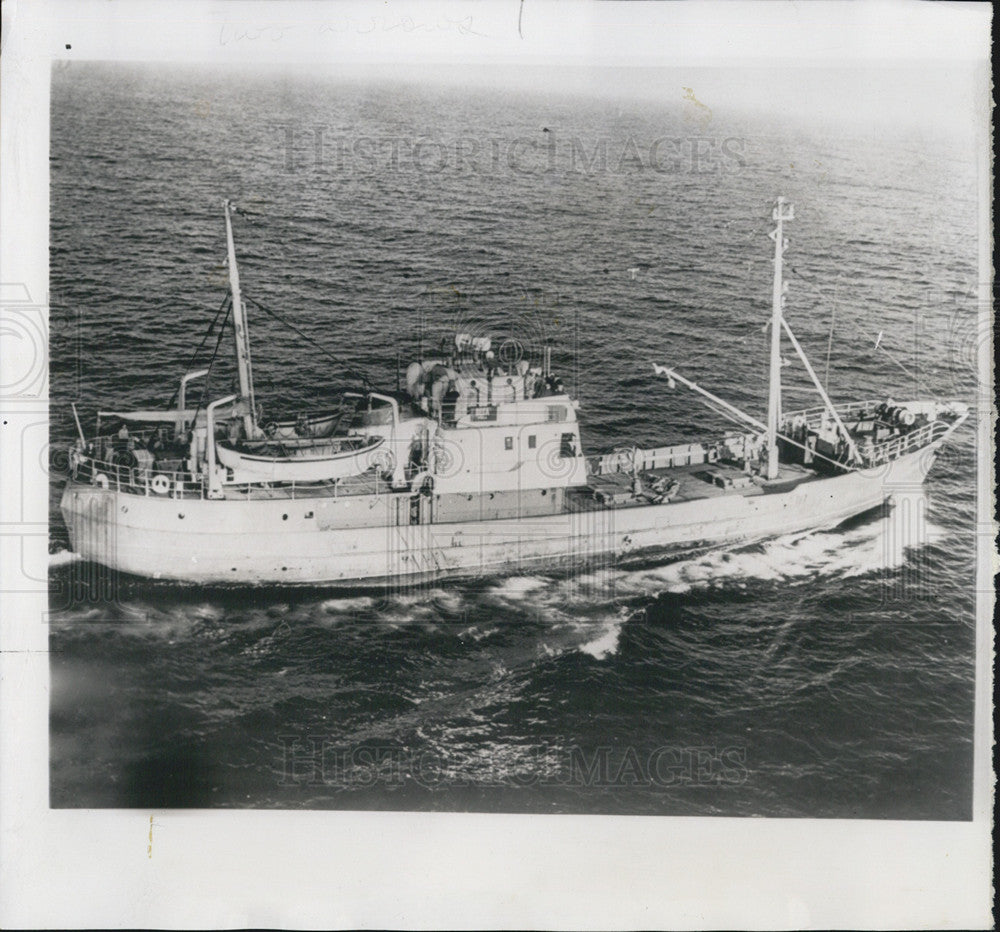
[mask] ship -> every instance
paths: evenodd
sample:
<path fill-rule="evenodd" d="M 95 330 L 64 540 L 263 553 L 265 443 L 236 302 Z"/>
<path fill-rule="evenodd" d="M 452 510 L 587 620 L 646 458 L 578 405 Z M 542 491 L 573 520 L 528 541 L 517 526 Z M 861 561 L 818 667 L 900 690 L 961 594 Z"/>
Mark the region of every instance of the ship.
<path fill-rule="evenodd" d="M 180 373 L 179 385 L 164 409 L 98 411 L 96 430 L 87 436 L 74 405 L 77 436 L 69 449 L 69 473 L 60 503 L 72 548 L 82 559 L 134 577 L 200 585 L 374 587 L 643 561 L 667 561 L 707 551 L 742 547 L 784 535 L 824 530 L 891 503 L 899 491 L 921 487 L 941 447 L 970 415 L 966 404 L 950 399 L 832 401 L 785 317 L 785 225 L 795 217 L 793 205 L 780 197 L 772 208 L 774 252 L 766 410 L 758 419 L 683 375 L 676 367 L 650 358 L 648 371 L 668 390 L 689 390 L 736 428 L 702 440 L 646 448 L 630 444 L 594 454 L 585 452 L 576 400 L 553 369 L 550 345 L 535 359 L 520 358 L 485 334 L 453 333 L 439 355 L 414 359 L 394 389 L 346 391 L 330 409 L 267 421 L 254 393 L 247 299 L 242 295 L 233 232 L 233 204 L 223 202 L 229 284 L 224 323 L 232 334 L 238 383 L 229 394 L 189 404 L 192 381 L 208 378 L 212 366 Z M 787 343 L 801 360 L 820 403 L 797 411 L 782 408 L 782 371 Z"/>

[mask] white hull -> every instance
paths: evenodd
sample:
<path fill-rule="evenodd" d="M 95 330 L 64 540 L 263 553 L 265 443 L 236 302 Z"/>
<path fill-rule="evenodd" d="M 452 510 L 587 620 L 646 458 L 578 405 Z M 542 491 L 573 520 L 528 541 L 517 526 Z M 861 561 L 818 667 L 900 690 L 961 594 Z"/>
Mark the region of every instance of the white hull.
<path fill-rule="evenodd" d="M 534 567 L 570 567 L 589 563 L 720 548 L 800 531 L 830 527 L 880 505 L 897 494 L 918 489 L 933 461 L 939 442 L 874 469 L 803 482 L 790 491 L 751 496 L 735 494 L 700 500 L 504 520 L 422 524 L 408 524 L 410 495 L 401 492 L 366 497 L 351 503 L 342 498 L 306 498 L 245 501 L 143 497 L 73 482 L 68 483 L 61 502 L 74 550 L 86 559 L 138 576 L 203 584 L 377 586 L 440 578 L 499 574 Z M 344 508 L 366 509 L 368 526 L 343 528 Z"/>

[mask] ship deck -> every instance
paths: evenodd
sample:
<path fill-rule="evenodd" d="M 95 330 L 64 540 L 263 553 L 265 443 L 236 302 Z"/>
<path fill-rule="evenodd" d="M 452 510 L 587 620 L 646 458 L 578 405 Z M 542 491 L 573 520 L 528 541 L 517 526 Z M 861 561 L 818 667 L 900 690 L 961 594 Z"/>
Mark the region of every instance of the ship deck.
<path fill-rule="evenodd" d="M 817 477 L 817 473 L 810 468 L 789 464 L 781 464 L 778 477 L 772 480 L 748 477 L 740 468 L 723 463 L 712 463 L 645 470 L 642 474 L 642 491 L 638 496 L 633 494 L 633 477 L 625 472 L 589 476 L 587 486 L 567 491 L 567 507 L 571 509 L 639 506 L 655 503 L 661 499 L 652 489 L 652 483 L 658 479 L 678 482 L 677 487 L 669 497 L 670 502 L 681 502 L 735 495 L 749 496 L 784 491 L 800 483 Z M 373 471 L 325 483 L 271 485 L 262 484 L 225 486 L 225 498 L 231 500 L 334 498 L 392 493 L 392 488 Z"/>
<path fill-rule="evenodd" d="M 787 490 L 802 482 L 817 478 L 818 473 L 811 468 L 790 464 L 781 464 L 778 477 L 771 481 L 748 476 L 737 466 L 723 462 L 715 462 L 664 467 L 642 470 L 639 495 L 634 492 L 634 478 L 630 472 L 614 472 L 590 474 L 584 486 L 566 489 L 564 508 L 569 511 L 594 510 L 611 507 L 633 507 L 666 502 L 680 502 L 714 498 L 730 495 L 752 496 Z M 408 488 L 395 489 L 374 468 L 361 474 L 320 482 L 252 483 L 226 484 L 222 489 L 224 500 L 237 501 L 332 499 L 369 496 L 411 494 Z M 109 464 L 94 464 L 110 478 L 111 485 L 126 493 L 147 496 L 151 494 L 149 478 L 144 481 L 132 471 Z M 198 499 L 206 497 L 202 483 L 188 480 L 174 483 L 169 494 L 174 499 Z M 88 470 L 77 481 L 88 482 L 92 470 Z M 670 485 L 669 494 L 664 498 L 661 490 Z"/>
<path fill-rule="evenodd" d="M 731 495 L 752 496 L 786 491 L 801 483 L 819 477 L 816 471 L 799 465 L 782 464 L 775 479 L 750 478 L 740 468 L 723 463 L 712 463 L 646 470 L 642 472 L 642 490 L 638 496 L 633 493 L 633 477 L 625 472 L 590 476 L 586 487 L 568 492 L 568 500 L 574 509 L 601 509 L 612 504 L 616 507 L 634 507 L 657 503 L 660 499 L 651 486 L 656 479 L 674 480 L 678 485 L 669 497 L 669 502 L 682 502 L 721 497 Z"/>

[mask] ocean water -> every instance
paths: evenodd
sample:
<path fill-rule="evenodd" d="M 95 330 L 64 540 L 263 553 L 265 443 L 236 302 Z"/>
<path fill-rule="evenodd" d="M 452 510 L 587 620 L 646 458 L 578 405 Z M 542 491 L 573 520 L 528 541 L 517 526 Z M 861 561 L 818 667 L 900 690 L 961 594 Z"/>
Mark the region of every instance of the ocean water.
<path fill-rule="evenodd" d="M 651 362 L 669 363 L 754 413 L 764 406 L 771 265 L 770 204 L 779 193 L 793 201 L 787 317 L 836 399 L 923 394 L 975 402 L 976 184 L 970 150 L 954 140 L 853 133 L 716 112 L 710 122 L 679 104 L 391 82 L 89 63 L 53 71 L 51 157 L 51 799 L 53 807 L 237 807 L 950 819 L 971 818 L 974 652 L 975 444 L 971 419 L 938 461 L 922 491 L 905 490 L 895 511 L 866 515 L 838 529 L 663 565 L 589 567 L 577 573 L 520 575 L 377 592 L 312 589 L 206 589 L 118 579 L 74 559 L 58 509 L 74 399 L 88 426 L 99 408 L 166 405 L 226 292 L 223 196 L 247 210 L 235 227 L 245 292 L 294 323 L 311 343 L 261 313 L 250 320 L 258 398 L 274 414 L 327 404 L 361 372 L 392 385 L 398 365 L 460 328 L 517 339 L 529 354 L 551 339 L 554 365 L 578 394 L 588 453 L 626 442 L 666 444 L 727 427 L 686 393 L 652 378 Z M 795 365 L 786 368 L 787 405 L 815 403 Z M 225 392 L 233 375 L 226 341 L 213 374 L 212 393 Z"/>

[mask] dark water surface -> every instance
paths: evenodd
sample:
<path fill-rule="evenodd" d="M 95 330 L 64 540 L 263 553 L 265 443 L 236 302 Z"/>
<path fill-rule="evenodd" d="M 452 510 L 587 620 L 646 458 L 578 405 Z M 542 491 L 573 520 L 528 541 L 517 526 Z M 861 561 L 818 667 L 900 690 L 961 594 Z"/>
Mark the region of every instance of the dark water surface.
<path fill-rule="evenodd" d="M 70 400 L 89 424 L 98 408 L 164 406 L 227 289 L 221 198 L 229 196 L 252 214 L 236 228 L 245 291 L 293 322 L 338 362 L 262 314 L 251 319 L 258 397 L 274 414 L 329 402 L 358 368 L 392 385 L 398 348 L 405 361 L 459 326 L 518 337 L 530 350 L 555 340 L 554 364 L 578 390 L 587 449 L 688 439 L 725 427 L 686 394 L 651 378 L 651 361 L 667 362 L 756 413 L 765 396 L 771 200 L 779 193 L 794 201 L 787 316 L 822 375 L 835 310 L 828 383 L 834 399 L 924 394 L 974 401 L 976 181 L 967 149 L 925 139 L 855 136 L 719 117 L 704 125 L 678 109 L 583 98 L 104 65 L 73 66 L 53 72 L 51 163 L 51 440 L 61 446 L 74 436 Z M 51 803 L 58 807 L 285 807 L 960 819 L 970 818 L 974 668 L 974 440 L 971 422 L 955 438 L 906 514 L 870 515 L 839 529 L 662 566 L 593 568 L 571 576 L 530 575 L 385 593 L 303 590 L 208 590 L 113 581 L 111 601 L 70 553 L 58 509 L 59 459 L 51 481 L 52 597 Z M 226 341 L 212 392 L 227 391 L 232 369 Z M 788 367 L 789 406 L 805 376 Z"/>

